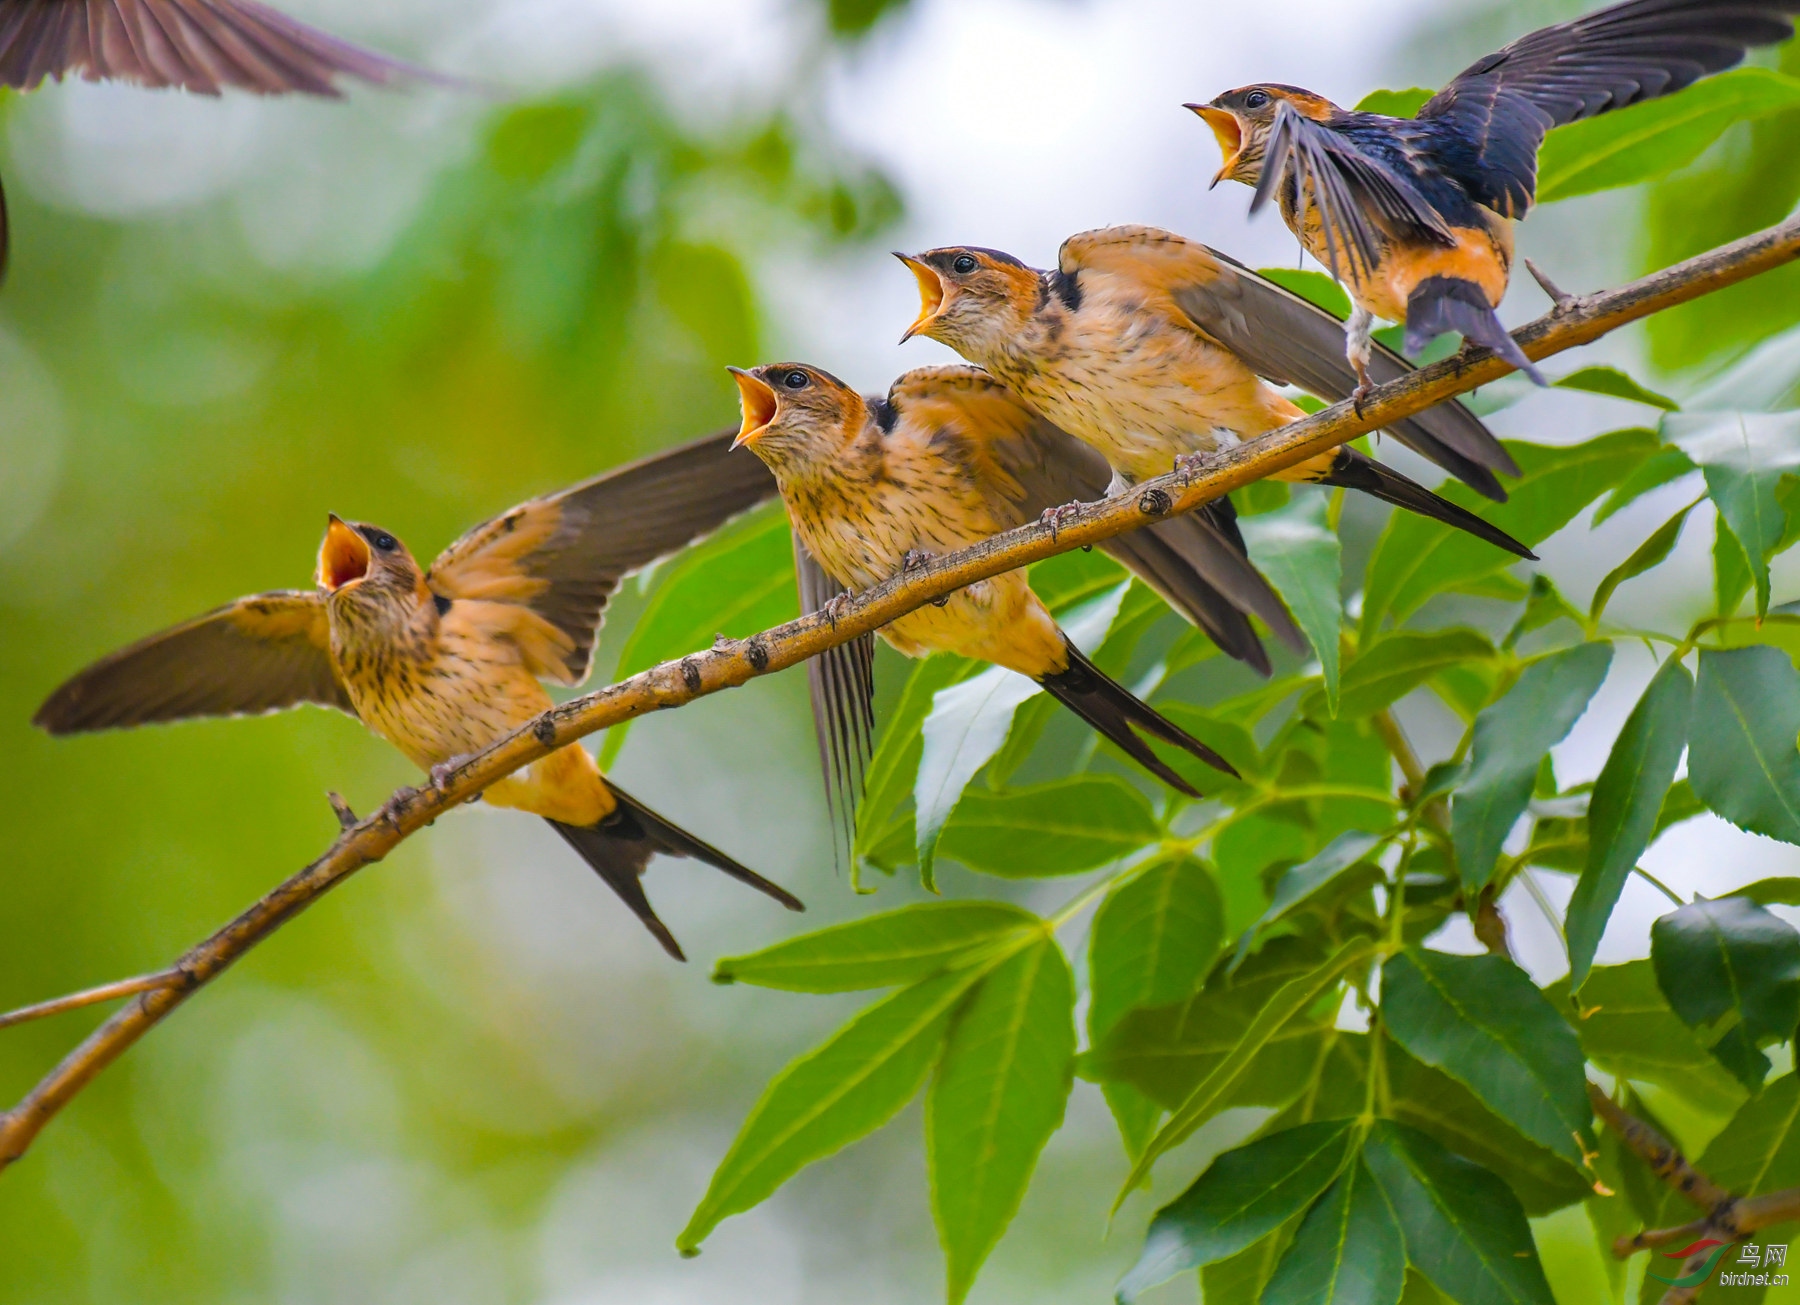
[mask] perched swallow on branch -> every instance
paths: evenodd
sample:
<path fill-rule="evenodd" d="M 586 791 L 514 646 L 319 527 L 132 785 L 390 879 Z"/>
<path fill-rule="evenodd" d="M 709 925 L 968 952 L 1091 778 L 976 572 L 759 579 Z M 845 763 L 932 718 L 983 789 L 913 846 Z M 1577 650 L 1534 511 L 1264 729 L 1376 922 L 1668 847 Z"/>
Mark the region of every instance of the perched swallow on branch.
<path fill-rule="evenodd" d="M 902 258 L 918 280 L 922 310 L 903 338 L 927 334 L 985 368 L 1056 425 L 1096 448 L 1127 482 L 1141 481 L 1300 419 L 1304 411 L 1261 378 L 1292 383 L 1329 400 L 1348 396 L 1355 378 L 1343 355 L 1343 326 L 1328 313 L 1197 242 L 1154 228 L 1127 226 L 1082 233 L 1063 242 L 1056 271 L 1040 272 L 1001 252 L 973 247 L 948 247 Z M 1503 531 L 1362 453 L 1344 446 L 1275 474 L 1278 479 L 1351 488 L 1461 529 L 1526 559 L 1534 554 Z M 1389 433 L 1488 497 L 1505 499 L 1495 471 L 1518 474 L 1511 457 L 1474 415 L 1452 401 L 1395 424 Z M 1373 374 L 1388 381 L 1411 369 L 1404 360 L 1384 349 L 1371 358 Z"/>
<path fill-rule="evenodd" d="M 72 74 L 89 81 L 120 81 L 148 88 L 176 88 L 217 97 L 226 86 L 263 94 L 302 93 L 327 97 L 340 96 L 335 79 L 346 75 L 379 85 L 407 78 L 446 81 L 442 77 L 328 35 L 255 0 L 8 0 L 0 6 L 0 84 L 25 91 Z M 4 199 L 0 194 L 0 271 L 4 270 L 8 246 Z"/>
<path fill-rule="evenodd" d="M 242 599 L 106 657 L 56 689 L 33 721 L 54 736 L 205 716 L 255 714 L 311 702 L 351 713 L 423 769 L 434 772 L 493 743 L 553 706 L 540 680 L 574 686 L 587 676 L 606 604 L 626 574 L 682 547 L 775 493 L 775 484 L 759 463 L 725 457 L 731 437 L 724 433 L 668 451 L 518 507 L 469 531 L 423 571 L 399 539 L 378 527 L 330 518 L 318 560 L 316 590 L 272 592 Z M 590 753 L 573 742 L 488 787 L 486 801 L 543 816 L 628 905 L 673 958 L 684 959 L 680 947 L 650 905 L 640 879 L 655 852 L 699 859 L 797 911 L 797 898 L 658 815 L 602 777 Z"/>
<path fill-rule="evenodd" d="M 900 376 L 885 397 L 865 399 L 832 375 L 805 364 L 781 363 L 734 371 L 744 416 L 738 439 L 773 470 L 792 522 L 803 609 L 830 611 L 839 594 L 871 588 L 935 554 L 954 551 L 1036 519 L 1049 507 L 1103 496 L 1112 477 L 1102 458 L 1034 413 L 987 373 L 968 367 L 924 368 Z M 1183 748 L 1213 767 L 1235 774 L 1227 762 L 1102 672 L 1069 640 L 1018 569 L 971 585 L 895 620 L 878 632 L 893 648 L 912 658 L 940 650 L 994 663 L 1031 678 L 1151 773 L 1186 795 L 1199 794 L 1149 748 L 1141 734 Z M 1258 592 L 1245 602 L 1288 635 L 1293 620 L 1240 552 L 1234 560 L 1210 538 L 1214 525 L 1198 517 L 1138 531 L 1100 545 L 1197 621 L 1223 621 L 1255 644 L 1247 619 L 1201 570 L 1220 572 L 1219 586 Z M 871 732 L 873 638 L 866 635 L 809 661 L 815 717 L 835 817 L 846 821 L 858 795 Z"/>
<path fill-rule="evenodd" d="M 1254 187 L 1253 213 L 1274 196 L 1284 219 L 1310 254 L 1345 284 L 1355 305 L 1347 350 L 1359 377 L 1358 398 L 1370 384 L 1371 330 L 1375 317 L 1406 323 L 1406 347 L 1415 354 L 1436 336 L 1451 330 L 1493 351 L 1542 385 L 1544 381 L 1494 314 L 1508 286 L 1513 252 L 1512 221 L 1524 216 L 1535 199 L 1538 150 L 1550 128 L 1681 90 L 1702 77 L 1738 64 L 1750 47 L 1788 40 L 1800 0 L 1632 0 L 1537 31 L 1470 65 L 1409 119 L 1343 109 L 1322 97 L 1292 86 L 1261 83 L 1226 92 L 1207 104 L 1187 104 L 1212 127 L 1225 159 L 1213 182 L 1229 178 Z"/>

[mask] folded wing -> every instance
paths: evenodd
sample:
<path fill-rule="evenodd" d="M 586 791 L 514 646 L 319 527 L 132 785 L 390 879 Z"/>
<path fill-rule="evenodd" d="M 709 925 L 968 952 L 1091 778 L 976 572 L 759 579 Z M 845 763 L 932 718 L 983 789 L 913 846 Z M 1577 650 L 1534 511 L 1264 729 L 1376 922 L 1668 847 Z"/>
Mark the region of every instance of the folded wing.
<path fill-rule="evenodd" d="M 1343 400 L 1358 382 L 1346 358 L 1344 327 L 1334 315 L 1202 244 L 1160 229 L 1126 226 L 1084 233 L 1065 242 L 1059 259 L 1063 271 L 1081 276 L 1113 276 L 1166 296 L 1194 327 L 1238 357 L 1254 372 L 1276 383 L 1293 385 L 1329 401 Z M 1519 474 L 1515 462 L 1482 421 L 1453 399 L 1392 425 L 1391 435 L 1489 498 L 1504 501 L 1506 495 L 1494 473 Z M 1377 345 L 1368 369 L 1378 384 L 1413 370 L 1402 356 Z"/>

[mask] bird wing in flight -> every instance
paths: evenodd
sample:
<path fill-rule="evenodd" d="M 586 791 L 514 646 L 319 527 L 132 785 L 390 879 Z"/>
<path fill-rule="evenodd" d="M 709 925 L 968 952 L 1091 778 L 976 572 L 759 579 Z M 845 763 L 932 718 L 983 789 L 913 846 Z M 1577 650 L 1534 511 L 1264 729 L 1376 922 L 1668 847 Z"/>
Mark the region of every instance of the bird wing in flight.
<path fill-rule="evenodd" d="M 344 74 L 382 85 L 408 76 L 439 80 L 435 75 L 335 38 L 255 0 L 14 0 L 0 9 L 0 83 L 19 89 L 33 89 L 45 79 L 76 73 L 88 80 L 116 80 L 154 88 L 178 87 L 196 93 L 217 95 L 227 85 L 261 94 L 302 93 L 334 97 L 340 94 L 334 80 Z"/>
<path fill-rule="evenodd" d="M 734 432 L 722 432 L 646 458 L 551 495 L 529 501 L 469 531 L 438 556 L 426 577 L 429 588 L 447 598 L 509 603 L 528 609 L 556 630 L 563 646 L 557 664 L 532 669 L 557 683 L 576 684 L 586 677 L 605 606 L 625 575 L 696 540 L 777 492 L 772 474 L 756 458 L 727 456 Z"/>
<path fill-rule="evenodd" d="M 60 735 L 198 717 L 261 714 L 309 702 L 357 714 L 331 667 L 325 597 L 317 591 L 278 591 L 244 598 L 193 620 L 151 636 L 98 661 L 59 687 L 38 710 L 32 722 L 52 734 Z"/>
<path fill-rule="evenodd" d="M 1371 155 L 1343 132 L 1303 114 L 1289 102 L 1279 102 L 1265 150 L 1264 165 L 1249 209 L 1254 215 L 1290 178 L 1296 184 L 1299 206 L 1316 210 L 1324 237 L 1327 267 L 1338 279 L 1358 279 L 1371 273 L 1381 259 L 1381 228 L 1403 239 L 1453 246 L 1456 240 L 1445 220 L 1411 180 L 1384 161 Z"/>
<path fill-rule="evenodd" d="M 1780 42 L 1792 37 L 1800 0 L 1632 0 L 1530 33 L 1466 69 L 1419 110 L 1420 125 L 1445 128 L 1476 150 L 1470 162 L 1456 165 L 1451 173 L 1475 199 L 1508 217 L 1522 217 L 1535 198 L 1538 150 L 1549 128 L 1678 91 L 1702 77 L 1738 64 L 1749 47 Z"/>

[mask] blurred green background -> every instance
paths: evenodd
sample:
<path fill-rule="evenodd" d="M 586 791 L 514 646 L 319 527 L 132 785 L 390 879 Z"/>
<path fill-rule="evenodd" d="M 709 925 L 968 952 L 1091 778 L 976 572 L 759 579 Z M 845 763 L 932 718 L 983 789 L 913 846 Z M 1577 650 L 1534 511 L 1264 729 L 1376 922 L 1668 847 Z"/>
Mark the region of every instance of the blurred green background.
<path fill-rule="evenodd" d="M 0 878 L 0 1008 L 160 966 L 325 847 L 335 831 L 326 788 L 365 811 L 414 774 L 353 722 L 322 710 L 52 742 L 25 724 L 44 693 L 95 655 L 241 593 L 306 584 L 327 510 L 384 524 L 424 556 L 511 503 L 736 419 L 726 365 L 800 352 L 870 389 L 937 354 L 889 345 L 912 311 L 884 247 L 977 238 L 1046 263 L 1058 235 L 1108 221 L 1161 221 L 1264 263 L 1293 257 L 1274 223 L 1244 224 L 1242 193 L 1204 194 L 1213 148 L 1171 105 L 1261 76 L 1306 81 L 1349 101 L 1374 86 L 1439 80 L 1495 42 L 1581 5 L 1440 6 L 1288 0 L 1227 15 L 1164 2 L 688 0 L 655 17 L 612 3 L 466 3 L 374 13 L 326 1 L 288 7 L 343 34 L 493 82 L 493 94 L 355 93 L 346 104 L 198 100 L 71 85 L 3 101 L 14 263 L 0 300 L 0 774 L 12 838 Z M 650 892 L 696 963 L 676 968 L 539 822 L 474 806 L 452 816 L 297 919 L 105 1074 L 0 1181 L 0 1302 L 915 1302 L 940 1292 L 914 1116 L 806 1175 L 682 1263 L 671 1241 L 761 1084 L 855 1004 L 709 985 L 709 961 L 792 933 L 795 921 L 685 863 L 659 865 Z M 788 674 L 637 726 L 615 772 L 635 793 L 805 896 L 811 926 L 867 909 L 832 872 L 801 678 Z M 1523 243 L 1574 289 L 1618 279 L 1780 218 L 1800 196 L 1800 114 L 1742 127 L 1674 180 L 1569 203 L 1534 217 Z M 1084 1084 L 975 1300 L 1101 1300 L 1137 1243 L 1101 1233 L 1123 1160 L 1097 1092 Z M 1685 392 L 1800 315 L 1792 275 L 1770 277 L 1602 347 Z M 100 1016 L 89 1012 L 0 1032 L 0 1096 L 15 1100 Z M 1562 444 L 1620 423 L 1606 402 L 1531 397 L 1495 421 L 1502 433 Z M 1552 1278 L 1570 1305 L 1597 1297 L 1586 1229 L 1546 1228 Z M 1631 611 L 1688 613 L 1708 592 L 1703 542 Z M 1780 872 L 1784 854 L 1698 832 L 1734 854 L 1679 879 L 1689 887 Z M 1604 571 L 1579 521 L 1546 561 L 1571 593 Z M 608 674 L 644 595 L 633 583 L 613 607 L 595 681 Z M 1800 346 L 1756 366 L 1774 404 L 1800 380 Z M 1542 306 L 1523 286 L 1513 316 Z M 995 891 L 951 875 L 950 892 Z M 884 884 L 884 906 L 917 891 Z"/>

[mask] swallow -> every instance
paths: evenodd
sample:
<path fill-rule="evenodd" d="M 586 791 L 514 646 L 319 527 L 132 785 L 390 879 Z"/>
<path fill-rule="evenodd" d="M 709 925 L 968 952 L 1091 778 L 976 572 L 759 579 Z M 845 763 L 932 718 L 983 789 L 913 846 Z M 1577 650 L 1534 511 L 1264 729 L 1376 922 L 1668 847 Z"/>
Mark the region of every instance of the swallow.
<path fill-rule="evenodd" d="M 1345 285 L 1355 305 L 1347 351 L 1366 393 L 1374 319 L 1405 322 L 1407 350 L 1416 353 L 1438 335 L 1451 331 L 1488 348 L 1541 385 L 1545 382 L 1495 315 L 1508 286 L 1513 256 L 1513 225 L 1535 202 L 1538 151 L 1549 128 L 1665 95 L 1740 62 L 1749 47 L 1788 40 L 1800 0 L 1630 0 L 1576 19 L 1540 29 L 1475 62 L 1426 103 L 1413 120 L 1344 109 L 1317 94 L 1285 84 L 1259 84 L 1228 91 L 1206 104 L 1185 105 L 1209 124 L 1225 158 L 1212 184 L 1228 178 L 1254 187 L 1253 214 L 1275 197 L 1284 220 L 1308 252 Z"/>
<path fill-rule="evenodd" d="M 297 93 L 334 98 L 341 95 L 335 79 L 346 75 L 379 85 L 402 79 L 448 80 L 326 34 L 255 0 L 10 0 L 0 7 L 0 84 L 22 91 L 74 74 L 88 81 L 120 81 L 148 88 L 175 88 L 216 97 L 227 86 L 267 95 Z M 8 249 L 4 196 L 0 193 L 0 273 L 4 272 Z"/>
<path fill-rule="evenodd" d="M 774 482 L 759 463 L 724 457 L 733 436 L 727 432 L 653 456 L 516 508 L 467 532 L 423 570 L 394 534 L 331 516 L 318 557 L 315 589 L 268 592 L 238 600 L 105 657 L 53 691 L 32 721 L 58 736 L 199 717 L 259 714 L 310 702 L 351 714 L 433 776 L 548 711 L 553 704 L 541 681 L 573 686 L 587 677 L 606 605 L 624 575 L 682 547 L 775 493 Z M 482 795 L 489 803 L 542 815 L 627 905 L 673 958 L 686 958 L 644 893 L 642 875 L 656 851 L 701 860 L 796 911 L 804 908 L 794 896 L 658 815 L 603 777 L 589 752 L 573 742 L 490 786 Z"/>
<path fill-rule="evenodd" d="M 1007 253 L 974 247 L 947 247 L 901 258 L 918 279 L 922 311 L 901 339 L 922 334 L 946 344 L 996 377 L 1059 428 L 1095 447 L 1127 483 L 1145 480 L 1302 418 L 1305 412 L 1266 381 L 1291 382 L 1326 399 L 1343 399 L 1355 385 L 1337 318 L 1203 245 L 1163 230 L 1129 225 L 1083 233 L 1063 242 L 1055 271 L 1035 271 Z M 1349 488 L 1456 527 L 1526 559 L 1535 555 L 1505 532 L 1347 445 L 1275 474 L 1276 478 Z M 1494 471 L 1518 472 L 1510 457 L 1474 415 L 1452 401 L 1395 424 L 1392 435 L 1490 497 L 1505 498 Z M 1371 359 L 1383 380 L 1410 370 L 1404 359 L 1383 350 Z"/>
<path fill-rule="evenodd" d="M 779 363 L 732 371 L 740 390 L 742 425 L 734 445 L 748 448 L 773 471 L 793 528 L 803 608 L 832 611 L 830 598 L 876 585 L 937 554 L 957 550 L 1038 518 L 1044 509 L 1104 494 L 1112 476 L 1103 459 L 1029 409 L 1003 385 L 975 367 L 932 367 L 905 373 L 883 397 L 866 398 L 824 370 L 803 363 Z M 1225 760 L 1098 669 L 1063 633 L 1020 569 L 967 586 L 880 628 L 881 639 L 909 658 L 945 651 L 1003 666 L 1032 679 L 1150 773 L 1186 796 L 1200 794 L 1156 754 L 1139 734 L 1182 748 L 1220 771 L 1236 774 Z M 872 636 L 809 661 L 821 751 L 836 819 L 853 809 L 872 725 Z M 1206 522 L 1136 532 L 1101 545 L 1190 615 L 1243 617 L 1188 560 Z M 1263 581 L 1285 635 L 1293 621 Z"/>

